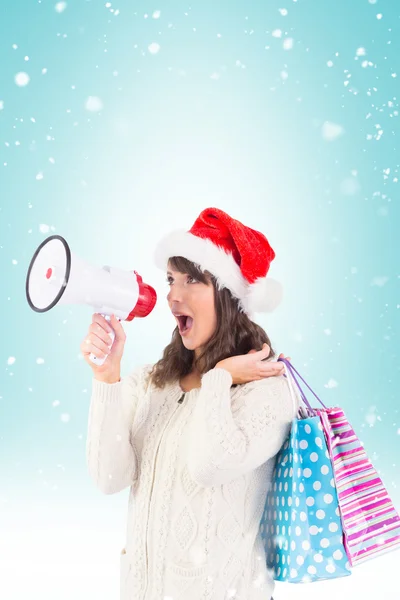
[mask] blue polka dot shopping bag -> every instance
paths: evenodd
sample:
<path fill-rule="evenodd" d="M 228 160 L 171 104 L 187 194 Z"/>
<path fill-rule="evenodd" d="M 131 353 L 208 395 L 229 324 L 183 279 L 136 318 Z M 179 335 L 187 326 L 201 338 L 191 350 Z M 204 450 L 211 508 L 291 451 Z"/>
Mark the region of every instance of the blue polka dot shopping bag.
<path fill-rule="evenodd" d="M 343 543 L 343 534 L 334 475 L 320 416 L 314 415 L 300 406 L 298 417 L 293 423 L 289 437 L 277 455 L 271 487 L 267 495 L 264 512 L 260 524 L 260 532 L 266 553 L 267 565 L 276 580 L 294 583 L 302 583 L 347 576 L 351 574 L 350 565 Z M 287 367 L 287 375 L 293 400 L 296 404 L 291 377 Z"/>

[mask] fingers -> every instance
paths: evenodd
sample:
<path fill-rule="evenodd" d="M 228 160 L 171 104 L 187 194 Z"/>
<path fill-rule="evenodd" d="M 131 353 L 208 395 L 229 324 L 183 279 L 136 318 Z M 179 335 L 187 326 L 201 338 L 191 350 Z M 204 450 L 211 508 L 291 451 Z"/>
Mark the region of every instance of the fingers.
<path fill-rule="evenodd" d="M 108 334 L 101 334 L 107 338 L 103 339 L 90 331 L 89 329 L 88 335 L 83 341 L 80 348 L 83 355 L 87 355 L 93 352 L 97 356 L 100 351 L 103 356 L 108 355 L 110 351 L 109 348 L 111 340 L 108 336 Z"/>
<path fill-rule="evenodd" d="M 110 351 L 108 347 L 98 339 L 98 343 L 94 343 L 88 338 L 82 342 L 81 347 L 81 351 L 83 356 L 87 356 L 92 353 L 98 358 L 103 358 L 109 355 Z"/>
<path fill-rule="evenodd" d="M 284 374 L 285 372 L 285 368 L 283 363 L 281 362 L 269 362 L 269 363 L 262 366 L 259 373 L 262 378 L 274 376 L 279 376 Z"/>
<path fill-rule="evenodd" d="M 96 321 L 89 326 L 89 336 L 93 344 L 98 340 L 99 340 L 108 346 L 111 340 L 110 335 L 112 329 L 109 325 L 105 326 Z"/>
<path fill-rule="evenodd" d="M 92 353 L 99 358 L 103 358 L 109 355 L 112 344 L 112 337 L 109 335 L 115 331 L 112 326 L 100 313 L 94 313 L 92 316 L 92 322 L 89 327 L 87 336 L 82 342 L 80 348 L 83 356 L 86 358 Z M 125 334 L 118 320 L 114 315 L 114 320 L 111 319 L 114 324 L 122 329 L 123 335 Z"/>
<path fill-rule="evenodd" d="M 125 341 L 126 339 L 126 335 L 123 327 L 121 323 L 118 318 L 114 317 L 116 316 L 114 315 L 111 316 L 111 320 L 110 322 L 115 334 L 116 339 L 118 340 Z"/>
<path fill-rule="evenodd" d="M 258 355 L 257 358 L 257 359 L 262 361 L 269 357 L 270 351 L 270 346 L 269 348 L 268 344 L 264 343 L 261 351 L 256 352 L 254 353 Z"/>
<path fill-rule="evenodd" d="M 110 338 L 109 334 L 114 332 L 116 340 L 124 342 L 126 339 L 126 335 L 123 327 L 119 320 L 115 315 L 111 315 L 110 321 L 104 318 L 101 314 L 95 313 L 92 317 L 92 323 L 90 327 L 90 330 L 106 343 L 108 347 L 110 342 Z"/>
<path fill-rule="evenodd" d="M 98 313 L 94 313 L 92 316 L 92 324 L 98 324 L 104 329 L 111 332 L 112 331 L 112 327 L 105 317 L 102 315 Z"/>
<path fill-rule="evenodd" d="M 85 361 L 92 369 L 97 377 L 101 375 L 101 381 L 110 382 L 119 381 L 120 368 L 120 364 L 124 349 L 126 337 L 124 330 L 118 318 L 113 314 L 109 320 L 99 313 L 92 314 L 92 322 L 89 326 L 87 334 L 81 343 L 80 348 L 83 357 Z M 107 359 L 102 365 L 95 364 L 90 355 L 92 354 L 99 359 Z"/>

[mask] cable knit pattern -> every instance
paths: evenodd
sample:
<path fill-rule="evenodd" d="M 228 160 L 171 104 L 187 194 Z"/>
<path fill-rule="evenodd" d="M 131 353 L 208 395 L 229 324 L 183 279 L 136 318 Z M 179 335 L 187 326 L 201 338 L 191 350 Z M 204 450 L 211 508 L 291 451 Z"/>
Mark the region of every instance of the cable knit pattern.
<path fill-rule="evenodd" d="M 295 415 L 286 379 L 282 377 L 275 377 L 249 383 L 245 402 L 233 418 L 229 387 L 232 381 L 231 375 L 223 369 L 214 369 L 203 375 L 201 390 L 192 422 L 195 443 L 188 458 L 189 468 L 194 479 L 201 485 L 216 485 L 229 482 L 233 478 L 255 469 L 279 451 L 283 438 L 289 434 L 290 417 Z"/>
<path fill-rule="evenodd" d="M 104 493 L 109 494 L 115 493 L 133 483 L 137 477 L 137 466 L 138 462 L 134 447 L 130 441 L 130 430 L 127 424 L 132 422 L 136 410 L 140 390 L 144 389 L 143 377 L 149 365 L 144 368 L 140 367 L 119 382 L 108 384 L 92 379 L 92 394 L 96 401 L 91 403 L 88 421 L 88 432 L 86 449 L 88 466 L 90 474 L 97 485 Z M 103 444 L 103 433 L 106 429 L 107 435 L 107 444 Z"/>
<path fill-rule="evenodd" d="M 276 455 L 288 435 L 295 412 L 285 377 L 276 377 L 232 387 L 232 377 L 225 369 L 216 368 L 203 375 L 200 387 L 183 394 L 178 382 L 158 391 L 149 383 L 147 377 L 151 364 L 135 369 L 118 383 L 108 384 L 93 380 L 88 426 L 87 449 L 88 470 L 95 484 L 103 493 L 111 494 L 130 487 L 125 549 L 121 553 L 121 600 L 188 600 L 268 600 L 273 594 L 274 582 L 266 567 L 264 550 L 257 534 Z"/>

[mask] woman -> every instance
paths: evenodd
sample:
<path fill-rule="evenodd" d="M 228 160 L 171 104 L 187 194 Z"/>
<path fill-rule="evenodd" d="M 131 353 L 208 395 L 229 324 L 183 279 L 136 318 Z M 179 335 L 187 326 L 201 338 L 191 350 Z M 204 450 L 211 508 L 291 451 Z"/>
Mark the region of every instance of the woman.
<path fill-rule="evenodd" d="M 264 548 L 258 531 L 276 455 L 287 437 L 295 411 L 281 362 L 270 362 L 275 355 L 267 335 L 250 317 L 253 311 L 271 310 L 277 300 L 278 284 L 265 277 L 275 255 L 264 235 L 243 225 L 219 209 L 210 208 L 203 211 L 188 232 L 178 231 L 168 235 L 159 243 L 155 256 L 156 264 L 165 270 L 170 290 L 166 299 L 177 323 L 170 342 L 157 364 L 140 366 L 121 380 L 120 363 L 126 337 L 122 326 L 113 315 L 110 323 L 96 313 L 81 350 L 94 373 L 87 442 L 87 458 L 89 471 L 99 489 L 106 494 L 116 493 L 130 486 L 126 546 L 121 555 L 121 600 L 226 600 L 266 600 L 272 597 L 274 582 L 266 567 Z M 95 366 L 88 358 L 90 352 L 107 359 L 102 366 Z M 108 334 L 112 325 L 116 336 L 110 351 Z"/>

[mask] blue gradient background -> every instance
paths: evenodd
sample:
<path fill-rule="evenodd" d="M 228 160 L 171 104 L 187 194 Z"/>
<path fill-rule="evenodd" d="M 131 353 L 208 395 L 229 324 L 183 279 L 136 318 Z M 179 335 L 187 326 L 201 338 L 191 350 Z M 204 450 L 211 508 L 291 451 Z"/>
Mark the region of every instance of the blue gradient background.
<path fill-rule="evenodd" d="M 0 370 L 0 596 L 10 600 L 26 598 L 117 600 L 119 553 L 124 544 L 128 490 L 114 496 L 102 496 L 88 477 L 84 458 L 92 373 L 78 352 L 93 313 L 88 306 L 58 306 L 44 315 L 32 312 L 25 299 L 25 276 L 31 258 L 39 243 L 54 232 L 67 238 L 73 252 L 100 267 L 105 264 L 138 271 L 158 292 L 159 300 L 150 317 L 124 325 L 128 338 L 123 363 L 124 374 L 138 364 L 158 361 L 175 325 L 165 299 L 168 289 L 164 274 L 154 267 L 152 256 L 157 239 L 174 228 L 189 228 L 203 207 L 216 206 L 266 234 L 278 255 L 269 273 L 284 283 L 285 301 L 273 315 L 257 315 L 257 322 L 267 330 L 277 351 L 287 353 L 328 405 L 342 405 L 398 508 L 399 504 L 399 261 L 398 151 L 400 76 L 400 6 L 391 0 L 331 0 L 199 2 L 120 2 L 69 1 L 64 12 L 55 11 L 55 2 L 14 0 L 0 4 L 0 308 L 2 312 Z M 398 598 L 393 571 L 400 555 L 396 552 L 357 568 L 350 578 L 305 586 L 276 585 L 275 600 L 295 598 Z M 28 86 L 17 86 L 13 78 L 22 71 L 31 77 Z M 101 98 L 101 111 L 85 108 L 88 97 Z M 154 42 L 161 46 L 155 55 L 148 50 Z M 326 139 L 326 126 L 338 135 Z"/>

